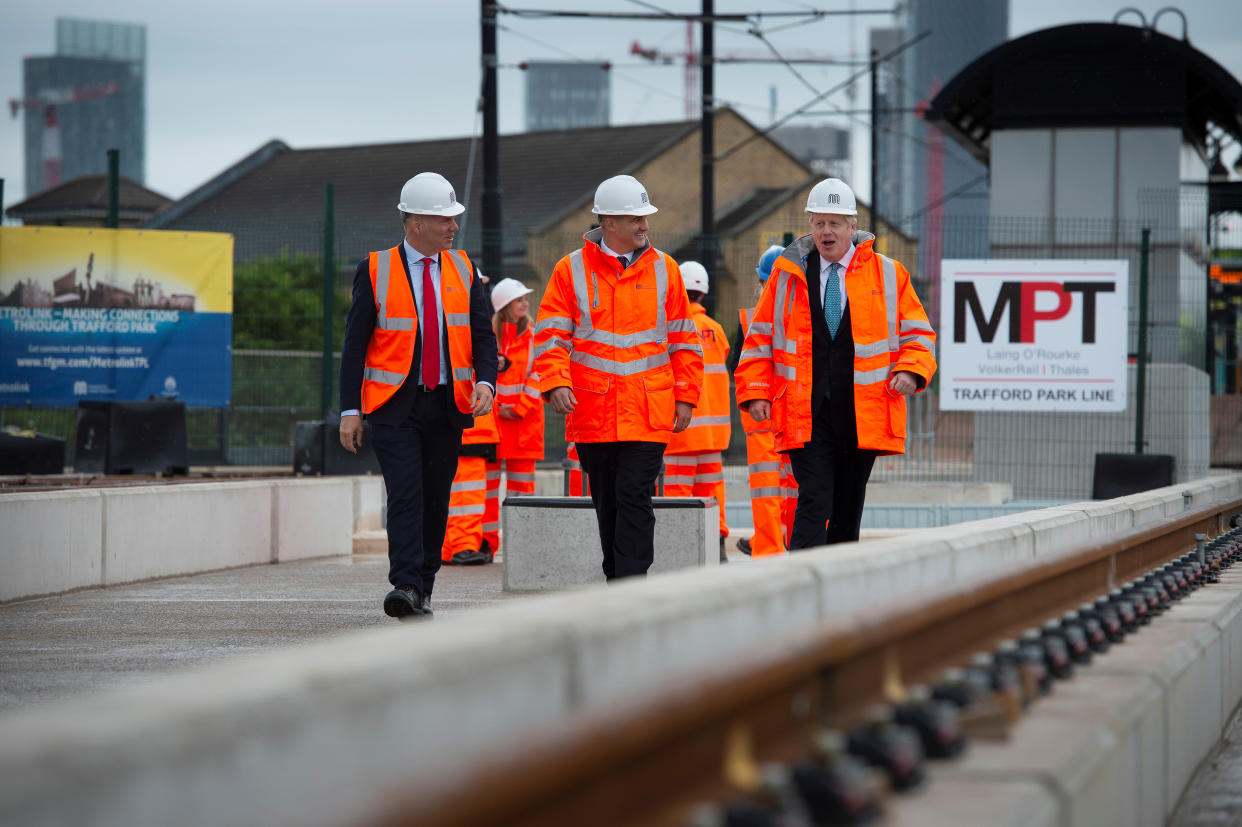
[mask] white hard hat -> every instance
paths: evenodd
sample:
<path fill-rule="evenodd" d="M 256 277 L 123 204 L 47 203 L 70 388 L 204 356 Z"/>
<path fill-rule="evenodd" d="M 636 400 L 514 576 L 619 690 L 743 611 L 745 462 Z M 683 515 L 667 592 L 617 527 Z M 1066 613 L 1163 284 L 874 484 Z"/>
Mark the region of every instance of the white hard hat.
<path fill-rule="evenodd" d="M 709 278 L 706 269 L 699 263 L 695 261 L 687 261 L 679 265 L 685 288 L 689 292 L 696 291 L 705 294 L 709 292 Z"/>
<path fill-rule="evenodd" d="M 494 311 L 498 312 L 513 301 L 534 291 L 524 286 L 521 282 L 511 278 L 505 278 L 495 285 L 491 293 L 491 299 Z"/>
<path fill-rule="evenodd" d="M 457 201 L 452 185 L 442 175 L 432 172 L 424 172 L 416 175 L 405 183 L 401 191 L 401 200 L 397 206 L 399 210 L 405 213 L 424 215 L 455 216 L 465 212 L 465 207 Z"/>
<path fill-rule="evenodd" d="M 815 185 L 809 194 L 805 211 L 811 213 L 850 215 L 857 216 L 856 198 L 851 188 L 842 180 L 835 178 L 829 178 Z"/>
<path fill-rule="evenodd" d="M 603 215 L 648 215 L 657 212 L 657 208 L 651 205 L 647 192 L 641 183 L 630 175 L 617 175 L 606 180 L 597 187 L 592 213 Z"/>

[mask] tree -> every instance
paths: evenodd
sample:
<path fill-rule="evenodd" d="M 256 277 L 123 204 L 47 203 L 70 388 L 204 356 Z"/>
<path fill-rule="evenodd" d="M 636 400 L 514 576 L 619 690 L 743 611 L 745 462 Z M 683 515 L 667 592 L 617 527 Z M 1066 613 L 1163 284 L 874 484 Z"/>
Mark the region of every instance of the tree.
<path fill-rule="evenodd" d="M 233 344 L 236 349 L 289 350 L 323 351 L 323 265 L 321 259 L 303 254 L 258 258 L 240 265 L 234 274 Z M 350 300 L 349 289 L 336 285 L 333 312 L 333 349 L 339 349 L 344 335 L 345 320 Z"/>

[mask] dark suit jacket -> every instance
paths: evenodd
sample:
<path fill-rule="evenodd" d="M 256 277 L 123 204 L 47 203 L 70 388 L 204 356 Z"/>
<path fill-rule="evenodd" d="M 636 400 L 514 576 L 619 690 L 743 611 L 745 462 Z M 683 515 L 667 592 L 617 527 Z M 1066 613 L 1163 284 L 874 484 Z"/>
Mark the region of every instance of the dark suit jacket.
<path fill-rule="evenodd" d="M 812 320 L 813 381 L 812 386 L 812 422 L 827 397 L 834 434 L 839 439 L 853 445 L 857 445 L 857 430 L 854 406 L 854 350 L 850 318 L 850 306 L 847 302 L 835 339 L 831 336 L 824 314 L 819 252 L 813 248 L 805 263 L 804 269 L 807 279 L 809 304 Z"/>
<path fill-rule="evenodd" d="M 362 380 L 365 356 L 378 313 L 369 271 L 369 258 L 363 258 L 358 265 L 354 281 L 353 298 L 348 314 L 340 368 L 340 410 L 360 409 Z M 497 349 L 486 292 L 476 270 L 472 275 L 470 291 L 470 318 L 473 368 L 476 382 L 488 382 L 494 389 L 497 378 Z M 387 402 L 366 417 L 375 424 L 398 425 L 407 418 L 413 405 L 414 394 L 419 393 L 417 370 L 413 367 L 421 364 L 422 329 L 419 325 L 411 366 L 405 382 Z M 450 421 L 464 429 L 473 425 L 473 415 L 459 411 L 451 392 L 446 394 Z M 410 277 L 408 261 L 401 255 L 402 265 L 408 282 Z M 448 350 L 442 347 L 443 364 L 448 364 Z M 444 264 L 445 254 L 441 252 L 441 268 Z"/>

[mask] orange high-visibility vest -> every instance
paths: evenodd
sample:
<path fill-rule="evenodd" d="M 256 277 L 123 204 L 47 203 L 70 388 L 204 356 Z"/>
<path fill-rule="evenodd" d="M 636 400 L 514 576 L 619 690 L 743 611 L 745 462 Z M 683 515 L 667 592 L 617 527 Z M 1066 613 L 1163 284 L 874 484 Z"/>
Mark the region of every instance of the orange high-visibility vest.
<path fill-rule="evenodd" d="M 854 351 L 854 394 L 858 447 L 886 454 L 904 453 L 907 400 L 887 387 L 890 378 L 896 371 L 908 371 L 929 382 L 935 371 L 935 335 L 903 265 L 873 251 L 873 234 L 854 232 L 855 252 L 844 280 L 848 300 Z M 771 401 L 776 451 L 782 452 L 798 448 L 810 440 L 812 428 L 812 323 L 804 263 L 810 255 L 819 254 L 809 233 L 792 243 L 775 262 L 772 276 L 766 282 L 745 340 L 735 376 L 738 405 L 762 398 Z"/>
<path fill-rule="evenodd" d="M 731 433 L 731 400 L 729 376 L 726 364 L 729 346 L 723 327 L 709 316 L 702 304 L 690 303 L 690 310 L 703 350 L 704 371 L 703 388 L 689 426 L 680 433 L 671 435 L 665 454 L 693 454 L 725 451 L 728 447 Z"/>
<path fill-rule="evenodd" d="M 513 405 L 519 419 L 512 420 L 497 416 L 500 432 L 498 459 L 520 459 L 541 460 L 544 455 L 544 407 L 539 388 L 539 376 L 534 371 L 534 344 L 533 325 L 529 325 L 518 335 L 516 325 L 504 323 L 498 337 L 499 350 L 509 359 L 509 367 L 498 375 L 496 391 L 496 407 L 502 404 Z"/>
<path fill-rule="evenodd" d="M 584 246 L 557 262 L 542 300 L 535 335 L 536 370 L 544 394 L 562 386 L 571 388 L 578 406 L 566 419 L 566 440 L 576 442 L 646 441 L 668 443 L 675 420 L 675 402 L 697 403 L 703 378 L 703 357 L 684 285 L 675 260 L 648 245 L 623 273 L 616 258 L 604 254 L 599 246 L 603 229 L 597 228 L 584 235 Z"/>
<path fill-rule="evenodd" d="M 418 315 L 412 290 L 402 262 L 402 244 L 390 249 L 369 254 L 370 277 L 378 314 L 365 357 L 361 398 L 362 413 L 371 413 L 391 398 L 408 377 L 412 364 L 418 326 Z M 439 256 L 442 310 L 447 333 L 449 357 L 449 376 L 457 408 L 466 414 L 472 410 L 473 370 L 470 318 L 470 293 L 473 271 L 465 252 L 457 250 L 445 250 Z"/>

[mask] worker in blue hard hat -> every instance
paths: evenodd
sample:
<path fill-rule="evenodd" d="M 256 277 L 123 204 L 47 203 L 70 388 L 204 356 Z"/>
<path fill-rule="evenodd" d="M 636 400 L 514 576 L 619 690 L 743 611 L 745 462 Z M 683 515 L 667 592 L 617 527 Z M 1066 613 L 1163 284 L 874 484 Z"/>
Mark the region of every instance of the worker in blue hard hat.
<path fill-rule="evenodd" d="M 797 487 L 789 460 L 784 456 L 775 452 L 771 421 L 757 422 L 745 411 L 741 411 L 741 419 L 746 438 L 749 482 L 754 532 L 751 538 L 740 537 L 736 545 L 742 553 L 758 557 L 784 554 L 796 505 Z M 761 255 L 755 268 L 758 281 L 754 298 L 770 276 L 774 264 L 785 248 L 773 244 Z M 728 364 L 731 373 L 735 370 L 740 359 L 740 342 L 744 340 L 755 308 L 739 308 L 739 328 Z"/>

